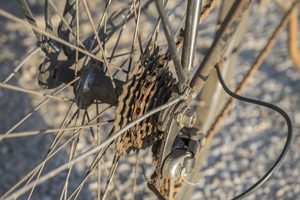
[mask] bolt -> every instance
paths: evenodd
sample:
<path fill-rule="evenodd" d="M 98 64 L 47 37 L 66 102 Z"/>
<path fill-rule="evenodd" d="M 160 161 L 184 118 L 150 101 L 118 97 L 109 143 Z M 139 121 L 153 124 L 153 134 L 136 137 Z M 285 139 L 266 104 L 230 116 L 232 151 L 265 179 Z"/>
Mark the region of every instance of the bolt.
<path fill-rule="evenodd" d="M 188 108 L 184 110 L 183 113 L 181 113 L 178 115 L 177 120 L 181 126 L 187 127 L 189 128 L 193 127 L 196 121 L 196 116 L 194 112 L 193 112 Z"/>

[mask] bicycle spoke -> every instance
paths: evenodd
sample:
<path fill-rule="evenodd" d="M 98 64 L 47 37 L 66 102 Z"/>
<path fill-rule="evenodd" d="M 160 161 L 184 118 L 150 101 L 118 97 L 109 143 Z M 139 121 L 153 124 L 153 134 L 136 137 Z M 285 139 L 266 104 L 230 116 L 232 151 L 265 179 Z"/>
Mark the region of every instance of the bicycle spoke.
<path fill-rule="evenodd" d="M 134 41 L 136 40 L 136 36 L 138 38 L 138 42 L 140 50 L 141 56 L 143 53 L 143 49 L 142 45 L 141 38 L 139 31 L 140 24 L 141 12 L 141 0 L 138 0 L 138 7 L 137 9 L 135 1 L 137 0 L 133 0 L 134 4 L 133 2 L 134 10 L 134 17 L 136 26 L 135 29 L 134 37 Z"/>
<path fill-rule="evenodd" d="M 0 15 L 15 22 L 20 24 L 26 28 L 31 28 L 35 30 L 41 34 L 54 40 L 57 42 L 76 50 L 77 50 L 82 53 L 89 57 L 101 62 L 104 62 L 104 60 L 100 58 L 100 57 L 93 54 L 84 49 L 77 47 L 77 46 L 70 43 L 41 29 L 34 26 L 30 24 L 24 23 L 25 22 L 21 19 L 11 14 L 0 8 Z M 110 62 L 110 67 L 111 67 L 117 70 L 123 71 L 124 70 L 115 65 L 111 63 Z"/>
<path fill-rule="evenodd" d="M 154 44 L 157 39 L 157 37 L 159 30 L 161 22 L 161 20 L 160 16 L 159 16 L 156 22 L 155 28 L 154 29 L 150 35 L 149 39 L 147 40 L 148 42 L 146 46 L 146 50 L 147 49 L 151 46 L 150 45 L 152 41 Z M 164 1 L 164 6 L 166 7 L 169 1 L 167 0 Z M 156 37 L 155 39 L 153 38 Z"/>
<path fill-rule="evenodd" d="M 71 124 L 74 119 L 77 120 L 78 116 L 79 118 L 78 112 L 79 114 L 79 109 L 76 109 L 76 110 L 73 114 L 69 119 L 67 123 L 66 120 L 67 122 L 67 116 L 66 116 L 61 124 L 61 127 L 68 128 Z M 55 134 L 59 136 L 60 137 L 55 137 L 55 139 L 52 143 L 49 148 L 50 150 L 50 151 L 54 149 L 58 144 L 59 143 L 61 138 L 62 138 L 63 134 L 65 134 L 65 131 L 60 131 Z M 76 130 L 78 130 L 77 128 Z"/>
<path fill-rule="evenodd" d="M 84 185 L 87 180 L 91 174 L 92 172 L 100 161 L 106 152 L 108 148 L 107 146 L 105 149 L 99 150 L 86 173 L 85 177 L 82 179 L 80 183 L 75 189 L 69 197 L 68 200 L 73 199 L 77 199 L 74 197 L 78 196 Z"/>
<path fill-rule="evenodd" d="M 85 159 L 87 157 L 94 154 L 103 148 L 107 146 L 112 143 L 116 139 L 123 134 L 129 129 L 135 125 L 146 119 L 154 114 L 171 106 L 186 98 L 186 94 L 183 94 L 173 100 L 162 105 L 152 110 L 140 117 L 129 123 L 124 127 L 115 133 L 114 134 L 99 145 L 96 146 L 89 149 L 72 160 L 51 171 L 47 174 L 43 176 L 42 175 L 39 179 L 16 191 L 14 193 L 7 197 L 7 199 L 12 199 L 17 197 L 23 194 L 29 190 L 35 185 L 38 185 L 42 183 L 55 176 L 66 169 L 67 169 L 70 164 L 74 164 Z"/>
<path fill-rule="evenodd" d="M 79 14 L 79 0 L 76 0 L 76 11 L 77 9 L 76 16 L 76 46 L 77 44 L 77 47 L 80 42 L 79 38 L 80 36 L 79 30 L 80 30 Z M 79 58 L 79 52 L 80 51 L 76 50 L 75 59 L 75 77 L 79 76 L 78 75 L 78 66 L 79 62 L 78 64 Z"/>
<path fill-rule="evenodd" d="M 5 193 L 2 197 L 4 198 L 5 197 L 10 193 L 13 191 L 22 184 L 25 180 L 32 175 L 33 172 L 34 174 L 37 168 L 35 168 L 24 177 L 20 180 L 6 192 Z M 67 117 L 71 111 L 73 104 L 72 102 L 71 105 L 69 107 L 68 111 L 66 113 L 65 117 L 62 122 L 61 125 L 62 128 L 64 124 L 67 119 Z M 52 143 L 53 144 L 56 140 L 57 136 L 58 138 L 58 133 Z M 50 150 L 51 148 L 51 144 L 49 148 Z"/>
<path fill-rule="evenodd" d="M 62 200 L 63 199 L 67 199 L 68 189 L 68 185 L 70 176 L 73 166 L 74 165 L 70 165 L 67 171 L 67 175 L 65 180 L 65 184 L 64 184 L 60 199 Z M 69 161 L 73 159 L 74 158 L 77 147 L 78 142 L 79 140 L 79 136 L 81 135 L 76 135 L 78 136 L 74 138 L 72 142 L 71 149 L 69 157 Z M 79 114 L 78 113 L 77 118 L 75 122 L 75 126 L 76 126 Z M 84 125 L 84 117 L 83 120 L 81 124 L 82 125 Z"/>
<path fill-rule="evenodd" d="M 33 194 L 34 190 L 36 186 L 37 185 L 34 185 L 31 190 L 29 194 L 27 199 L 30 200 Z M 44 164 L 38 171 L 36 178 L 37 179 L 40 177 L 44 166 Z M 30 178 L 26 184 L 27 185 L 31 180 Z M 33 178 L 35 175 L 32 176 L 32 177 Z"/>
<path fill-rule="evenodd" d="M 111 80 L 114 90 L 116 90 L 116 86 L 113 76 L 112 78 L 112 73 L 110 68 L 110 64 L 108 62 L 104 51 L 103 46 L 101 42 L 97 31 L 96 30 L 92 17 L 90 11 L 86 2 L 86 0 L 82 0 L 82 1 L 84 5 L 85 10 L 88 16 L 89 20 L 90 23 L 96 37 L 97 42 L 99 47 L 101 51 L 102 57 L 107 70 Z"/>
<path fill-rule="evenodd" d="M 133 10 L 133 4 L 132 4 L 129 9 L 126 17 L 122 22 L 121 24 L 122 24 L 118 35 L 117 40 L 115 43 L 114 48 L 113 46 L 111 56 L 112 58 L 115 53 L 119 44 L 120 40 L 122 36 L 122 34 L 125 28 L 129 18 L 132 14 Z"/>
<path fill-rule="evenodd" d="M 58 133 L 56 138 L 58 138 L 59 139 L 54 139 L 46 155 L 44 160 L 46 160 L 52 152 L 53 150 L 54 152 L 54 149 L 58 144 L 64 133 L 64 131 Z M 77 110 L 71 118 L 67 124 L 67 128 L 70 125 L 75 117 L 76 116 L 77 116 L 76 121 L 77 121 L 79 115 L 79 111 L 77 108 Z M 39 179 L 40 175 L 41 177 L 42 171 L 43 171 L 46 164 L 46 161 L 40 168 L 38 171 L 39 171 L 37 177 L 36 175 L 36 179 Z M 36 183 L 32 188 L 29 195 L 28 199 L 31 199 L 31 197 L 36 186 Z M 26 185 L 30 183 L 31 179 L 29 179 L 26 184 Z"/>
<path fill-rule="evenodd" d="M 107 198 L 106 197 L 109 187 L 116 172 L 117 166 L 119 162 L 120 156 L 119 156 L 116 154 L 115 154 L 112 162 L 110 170 L 108 175 L 108 179 L 103 193 L 103 200 Z"/>
<path fill-rule="evenodd" d="M 86 49 L 86 48 L 82 41 L 78 39 L 80 38 L 78 36 L 79 34 L 80 33 L 76 32 L 76 35 L 73 30 L 68 23 L 64 17 L 58 10 L 58 9 L 55 5 L 52 0 L 48 0 L 49 4 L 60 18 L 66 27 L 67 27 L 71 34 L 74 38 L 75 40 L 76 38 L 76 46 L 80 46 L 79 45 L 83 48 Z M 77 48 L 76 51 L 78 51 Z"/>
<path fill-rule="evenodd" d="M 26 183 L 25 185 L 28 185 L 36 175 L 36 180 L 37 179 L 40 177 L 43 170 L 46 164 L 46 159 L 50 157 L 48 156 L 54 151 L 56 146 L 57 146 L 59 142 L 62 138 L 62 136 L 64 132 L 58 132 L 56 136 L 52 142 L 52 143 L 49 147 L 48 151 L 44 159 L 43 160 L 45 161 L 37 171 L 33 174 Z M 67 128 L 71 123 L 75 117 L 76 116 L 78 116 L 78 108 L 77 110 L 73 115 L 69 121 L 66 125 Z M 36 186 L 35 184 L 32 188 L 28 197 L 30 200 L 33 193 Z M 72 104 L 69 111 L 70 111 L 73 104 Z M 66 114 L 65 119 L 67 119 L 67 115 Z M 64 124 L 63 122 L 62 125 Z M 37 176 L 36 173 L 37 172 Z"/>
<path fill-rule="evenodd" d="M 54 149 L 58 143 L 60 141 L 58 140 L 53 140 L 55 141 L 55 145 L 51 145 L 50 148 L 49 155 L 39 164 L 20 181 L 16 184 L 8 191 L 3 195 L 3 199 L 4 198 L 11 194 L 16 188 L 20 186 L 21 183 L 29 177 L 41 167 L 43 167 L 43 165 L 55 155 L 59 152 L 69 143 L 79 134 L 81 129 L 76 129 L 73 136 L 71 137 L 59 147 L 56 149 Z M 93 123 L 95 121 L 104 114 L 107 110 L 111 108 L 113 106 L 108 106 L 99 113 L 96 117 L 92 119 L 89 123 Z M 58 137 L 62 138 L 61 137 L 63 133 L 62 131 L 59 135 L 58 133 L 56 138 Z M 72 116 L 74 116 L 78 113 L 74 113 L 74 115 Z M 67 123 L 70 124 L 70 121 Z M 73 119 L 74 117 L 70 118 Z"/>
<path fill-rule="evenodd" d="M 0 132 L 0 140 L 4 139 L 13 138 L 26 137 L 31 136 L 44 134 L 57 132 L 61 131 L 68 132 L 66 131 L 71 131 L 79 129 L 89 129 L 94 127 L 98 127 L 102 125 L 106 125 L 106 124 L 114 122 L 114 120 L 110 120 L 106 121 L 101 121 L 97 123 L 94 124 L 77 126 L 61 128 L 53 129 L 47 129 L 41 130 L 27 131 L 21 132 L 11 133 L 8 135 L 4 135 L 2 136 Z"/>
<path fill-rule="evenodd" d="M 102 159 L 109 147 L 108 145 L 105 149 L 103 149 L 99 150 L 97 154 L 92 162 L 89 167 L 84 178 L 82 179 L 80 183 L 72 193 L 69 197 L 68 200 L 72 199 L 76 199 L 76 196 L 78 196 L 83 187 L 85 183 L 88 179 L 89 177 L 97 166 L 100 168 L 99 162 L 102 161 L 102 162 L 104 161 Z M 110 134 L 109 133 L 108 138 L 112 133 L 111 131 Z M 107 171 L 109 171 L 108 170 L 105 166 Z M 104 164 L 104 167 L 105 165 L 105 163 L 102 164 Z"/>
<path fill-rule="evenodd" d="M 106 19 L 108 10 L 110 7 L 112 0 L 108 0 L 107 5 L 106 3 L 105 9 L 98 24 L 97 31 L 95 32 L 99 33 L 100 31 L 100 29 L 105 20 Z M 93 39 L 91 47 L 93 47 L 93 46 L 96 41 L 96 34 Z"/>
<path fill-rule="evenodd" d="M 52 0 L 49 1 L 51 1 L 50 3 L 51 5 L 59 16 L 64 24 L 65 24 L 76 40 L 76 44 L 78 47 L 79 43 L 85 50 L 85 47 L 83 43 L 79 39 L 79 8 L 78 3 L 79 5 L 79 0 L 76 0 L 76 5 L 77 9 L 76 16 L 76 35 L 73 30 L 70 26 L 66 21 L 64 18 L 59 12 L 57 8 L 53 3 Z M 75 49 L 76 51 L 75 72 L 75 77 L 77 74 L 78 68 L 77 64 L 78 65 L 79 54 L 78 49 Z M 100 28 L 103 21 L 103 17 L 106 16 L 107 12 L 107 9 L 106 9 L 101 19 L 98 27 L 96 32 L 99 32 L 99 28 Z M 94 41 L 93 42 L 89 50 L 90 51 L 91 51 L 93 47 Z M 115 66 L 115 68 L 121 71 L 123 70 L 120 68 Z M 95 34 L 95 38 L 98 37 L 98 34 Z M 111 0 L 110 2 L 109 0 L 108 5 L 110 5 Z M 122 55 L 121 55 L 119 56 L 124 56 Z"/>
<path fill-rule="evenodd" d="M 88 179 L 91 174 L 92 176 L 92 172 L 96 169 L 96 167 L 100 168 L 100 164 L 98 163 L 102 162 L 101 163 L 105 168 L 105 172 L 107 173 L 107 177 L 109 175 L 109 171 L 106 165 L 104 164 L 106 164 L 102 158 L 105 154 L 109 146 L 104 149 L 99 151 L 97 155 L 95 157 L 87 172 L 85 176 L 82 180 L 81 182 L 73 192 L 68 199 L 68 200 L 75 199 L 77 198 L 81 190 L 82 190 L 85 183 Z M 115 189 L 114 194 L 118 200 L 120 199 L 120 195 L 118 191 L 116 190 Z M 113 179 L 113 183 L 115 187 L 116 185 Z M 98 188 L 98 189 L 100 193 L 100 188 Z M 97 186 L 100 187 L 100 185 Z"/>
<path fill-rule="evenodd" d="M 73 99 L 65 98 L 67 97 L 62 97 L 50 94 L 43 93 L 32 90 L 26 89 L 11 85 L 4 83 L 0 83 L 0 88 L 3 88 L 24 93 L 38 96 L 42 97 L 46 97 L 52 99 L 60 101 L 74 101 Z"/>
<path fill-rule="evenodd" d="M 134 200 L 135 198 L 135 192 L 136 186 L 135 188 L 136 184 L 137 177 L 138 167 L 140 162 L 139 157 L 139 150 L 136 151 L 136 157 L 135 155 L 136 162 L 134 168 L 134 172 L 133 172 L 134 174 L 132 186 L 132 199 Z"/>
<path fill-rule="evenodd" d="M 86 109 L 85 111 L 85 116 L 86 116 L 88 121 L 90 121 L 90 118 L 88 113 Z M 95 136 L 94 132 L 91 126 L 89 129 L 94 139 Z M 114 121 L 113 119 L 112 122 Z"/>
<path fill-rule="evenodd" d="M 75 134 L 76 136 L 71 137 L 71 138 L 57 149 L 54 151 L 56 147 L 59 143 L 62 138 L 64 131 L 58 133 L 50 146 L 48 151 L 44 159 L 41 163 L 41 166 L 37 169 L 38 173 L 36 180 L 40 177 L 41 173 L 43 170 L 45 166 L 47 161 L 55 155 L 61 150 L 70 142 L 72 141 L 77 137 L 78 137 L 81 132 L 81 129 L 77 130 L 77 134 Z M 77 108 L 77 110 L 73 115 L 67 124 L 66 127 L 68 127 L 75 118 L 78 119 L 79 114 L 79 110 Z M 26 185 L 28 185 L 31 181 L 35 175 L 37 173 L 33 174 L 31 178 L 27 181 Z M 36 184 L 32 187 L 31 192 L 29 197 L 30 197 L 34 190 L 36 186 Z"/>
<path fill-rule="evenodd" d="M 97 167 L 97 199 L 100 200 L 101 198 L 101 168 L 99 164 Z M 101 142 L 101 137 L 99 128 L 96 128 L 96 145 L 99 145 Z M 99 112 L 99 105 L 97 101 L 96 103 L 96 113 L 98 116 Z M 99 123 L 99 120 L 97 120 L 97 123 Z"/>
<path fill-rule="evenodd" d="M 135 11 L 137 10 L 135 0 L 133 0 L 134 13 L 135 23 L 136 24 L 133 38 L 131 46 L 131 53 L 129 58 L 128 71 L 131 71 L 131 67 L 133 60 L 133 54 L 136 48 L 136 42 L 138 36 L 138 40 L 140 49 L 141 56 L 143 54 L 143 50 L 140 38 L 139 31 L 140 20 L 141 10 L 141 2 L 139 1 L 138 13 Z M 128 80 L 128 75 L 127 78 Z"/>
<path fill-rule="evenodd" d="M 14 76 L 23 66 L 29 59 L 37 53 L 41 51 L 42 50 L 38 47 L 35 48 L 28 53 L 23 59 L 14 69 L 12 73 L 7 76 L 7 77 L 3 82 L 3 83 L 7 83 L 10 79 L 14 77 Z"/>
<path fill-rule="evenodd" d="M 117 37 L 117 41 L 115 43 L 113 49 L 112 47 L 112 52 L 110 58 L 110 62 L 112 59 L 112 58 L 116 56 L 115 54 L 121 40 L 121 37 L 124 35 L 122 34 L 125 29 L 127 23 L 130 16 L 132 15 L 135 2 L 136 1 L 133 1 L 128 11 L 127 15 L 123 21 L 122 20 L 122 25 L 120 29 L 119 33 Z M 129 54 L 128 60 L 129 62 L 127 72 L 126 80 L 128 80 L 128 76 L 130 71 L 131 64 L 133 56 L 133 53 L 136 51 L 134 47 L 135 47 L 134 42 L 135 44 L 134 40 L 136 37 L 136 30 L 133 38 L 134 38 L 131 44 L 131 50 Z M 118 71 L 113 75 L 116 76 L 118 72 Z M 126 63 L 128 61 L 126 60 L 122 65 Z M 136 27 L 134 28 L 136 29 Z"/>
<path fill-rule="evenodd" d="M 54 145 L 51 145 L 51 148 L 50 148 L 46 157 L 45 160 L 44 164 L 41 166 L 40 171 L 36 179 L 38 179 L 39 178 L 42 171 L 47 161 L 57 153 L 59 151 L 56 151 L 52 154 L 54 155 L 49 155 L 56 149 L 54 149 L 58 144 L 59 140 L 56 142 L 54 147 L 52 147 Z M 70 142 L 75 140 L 75 139 L 79 137 L 82 132 L 82 131 L 81 127 L 80 129 L 76 129 L 73 136 L 63 145 L 64 146 Z M 79 112 L 78 108 L 76 114 L 75 112 L 68 124 L 69 125 L 74 118 L 76 116 L 77 116 L 76 121 L 78 120 L 80 110 Z M 104 109 L 100 114 L 96 116 L 97 117 L 89 121 L 89 123 L 96 120 L 104 113 L 106 109 Z M 83 120 L 82 124 L 84 124 L 86 114 L 87 114 L 85 110 L 84 113 Z M 35 183 L 31 191 L 31 195 L 32 194 L 34 189 L 36 185 Z M 63 132 L 61 132 L 59 137 L 61 140 L 61 136 L 65 133 Z M 70 166 L 73 166 L 73 164 L 70 164 Z M 62 145 L 60 148 L 61 149 L 62 149 Z"/>
<path fill-rule="evenodd" d="M 22 124 L 29 118 L 37 111 L 45 105 L 50 99 L 47 97 L 35 107 L 20 120 L 7 131 L 6 132 L 4 135 L 7 135 L 12 132 L 18 127 Z M 67 84 L 60 89 L 59 89 L 51 94 L 52 95 L 57 95 L 63 91 L 66 88 L 74 83 L 79 80 L 79 76 L 72 81 Z M 0 140 L 1 142 L 1 138 Z"/>

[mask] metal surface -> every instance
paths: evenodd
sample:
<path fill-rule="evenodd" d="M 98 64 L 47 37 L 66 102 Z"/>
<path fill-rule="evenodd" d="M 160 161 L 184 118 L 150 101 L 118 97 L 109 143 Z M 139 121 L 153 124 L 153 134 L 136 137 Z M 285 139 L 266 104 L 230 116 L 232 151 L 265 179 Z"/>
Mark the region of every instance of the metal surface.
<path fill-rule="evenodd" d="M 68 169 L 69 166 L 79 162 L 80 161 L 84 160 L 87 156 L 92 155 L 98 152 L 110 144 L 114 141 L 120 136 L 125 133 L 131 128 L 137 124 L 148 118 L 153 115 L 181 101 L 185 98 L 186 98 L 187 94 L 182 94 L 175 99 L 168 102 L 144 114 L 143 116 L 136 119 L 132 121 L 118 131 L 115 132 L 112 136 L 108 138 L 103 142 L 91 148 L 90 149 L 71 160 L 42 176 L 38 179 L 32 182 L 11 194 L 10 194 L 4 199 L 10 200 L 15 199 L 17 198 L 31 189 L 31 188 L 41 184 L 49 179 L 53 178 L 55 176 L 61 172 L 67 169 Z"/>
<path fill-rule="evenodd" d="M 192 132 L 194 132 L 194 137 L 200 141 L 203 146 L 206 140 L 205 136 L 214 121 L 216 117 L 221 111 L 225 104 L 229 98 L 227 94 L 223 90 L 221 86 L 218 82 L 217 73 L 213 71 L 206 82 L 204 87 L 201 93 L 198 98 L 198 102 L 195 106 L 195 110 L 197 114 L 197 118 L 196 123 Z M 251 5 L 245 12 L 238 27 L 236 31 L 232 36 L 231 43 L 226 50 L 225 56 L 226 60 L 224 66 L 222 69 L 222 74 L 225 74 L 226 80 L 231 81 L 233 77 L 233 71 L 236 67 L 237 61 L 237 56 L 238 50 L 247 30 L 251 7 Z M 203 178 L 204 174 L 198 171 L 202 171 L 203 163 L 207 160 L 205 156 L 197 159 L 195 164 L 193 173 L 192 173 L 185 178 L 186 181 L 183 185 L 180 194 L 178 195 L 178 199 L 189 199 L 193 193 L 192 192 L 196 185 L 192 185 L 189 183 L 196 183 Z M 220 9 L 218 13 L 218 17 L 217 24 L 221 24 L 225 19 L 227 14 L 230 10 L 235 0 L 229 0 L 221 2 Z M 210 147 L 204 146 L 208 149 Z M 209 156 L 209 153 L 205 154 Z"/>
<path fill-rule="evenodd" d="M 299 8 L 295 8 L 297 9 L 294 9 L 290 17 L 290 19 L 288 25 L 288 35 L 289 53 L 290 57 L 292 60 L 294 65 L 300 69 L 300 53 L 298 43 L 299 45 L 298 38 L 299 38 L 298 35 L 299 30 L 298 25 L 299 21 L 298 18 Z"/>
<path fill-rule="evenodd" d="M 168 53 L 164 54 L 162 53 L 160 48 L 156 47 L 155 49 L 149 50 L 145 60 L 141 60 L 136 63 L 132 71 L 129 75 L 129 81 L 123 85 L 122 90 L 118 99 L 118 104 L 116 110 L 116 117 L 114 125 L 115 129 L 117 130 L 126 125 L 130 119 L 134 119 L 139 117 L 149 110 L 158 106 L 168 101 L 175 83 L 175 81 L 168 69 Z M 158 118 L 157 115 L 148 119 L 131 129 L 123 136 L 117 139 L 116 144 L 117 152 L 120 154 L 136 149 L 145 148 L 150 146 L 162 138 L 162 132 L 158 130 L 157 124 Z"/>
<path fill-rule="evenodd" d="M 288 22 L 290 16 L 292 11 L 296 6 L 299 2 L 300 1 L 298 1 L 291 6 L 275 30 L 272 34 L 269 40 L 252 65 L 247 72 L 246 75 L 240 83 L 235 91 L 236 94 L 241 94 L 243 90 L 244 90 L 248 83 L 251 78 L 261 65 L 262 63 L 266 58 L 268 54 L 272 49 L 280 34 L 284 29 L 284 28 Z M 201 160 L 205 159 L 205 156 L 210 145 L 213 137 L 222 124 L 222 123 L 230 111 L 235 101 L 235 99 L 231 98 L 217 116 L 207 133 L 205 142 L 203 148 L 202 147 L 197 155 L 198 159 Z M 199 179 L 195 176 L 192 182 L 192 183 L 197 182 Z"/>
<path fill-rule="evenodd" d="M 231 38 L 231 36 L 235 31 L 242 17 L 245 10 L 247 9 L 251 2 L 251 0 L 245 0 L 241 1 L 237 0 L 233 5 L 217 34 L 216 38 L 214 41 L 205 58 L 199 67 L 192 80 L 191 81 L 191 87 L 197 92 L 201 91 L 209 75 L 214 66 L 220 61 L 223 56 Z"/>
<path fill-rule="evenodd" d="M 172 55 L 172 59 L 174 64 L 179 83 L 178 86 L 180 92 L 183 92 L 186 87 L 187 83 L 187 77 L 181 65 L 180 59 L 178 54 L 177 51 L 173 35 L 172 36 L 171 28 L 168 17 L 167 17 L 163 3 L 162 4 L 161 0 L 157 0 L 155 1 L 156 3 L 157 9 L 159 13 L 162 23 L 164 30 L 165 35 L 168 42 L 169 50 L 170 51 Z"/>
<path fill-rule="evenodd" d="M 187 12 L 186 21 L 184 32 L 184 43 L 182 53 L 182 58 L 181 62 L 182 64 L 182 68 L 187 72 L 185 73 L 189 74 L 188 72 L 192 70 L 193 64 L 195 47 L 197 39 L 198 28 L 200 17 L 200 13 L 202 0 L 188 0 Z"/>
<path fill-rule="evenodd" d="M 191 128 L 194 126 L 196 120 L 196 116 L 195 112 L 191 112 L 193 111 L 188 107 L 185 108 L 178 114 L 176 120 L 177 118 L 177 122 L 178 122 L 180 127 L 184 127 Z"/>
<path fill-rule="evenodd" d="M 192 153 L 187 151 L 183 149 L 174 149 L 176 150 L 172 151 L 170 155 L 165 159 L 164 164 L 162 170 L 162 176 L 165 178 L 174 179 L 172 178 L 182 177 L 186 176 L 188 174 L 188 170 L 186 168 L 185 164 L 187 161 L 188 160 L 192 158 Z"/>
<path fill-rule="evenodd" d="M 280 34 L 284 29 L 284 28 L 287 24 L 290 16 L 291 16 L 292 12 L 296 7 L 299 3 L 299 1 L 296 1 L 289 9 L 284 16 L 281 21 L 272 34 L 269 40 L 257 57 L 252 65 L 247 72 L 243 79 L 238 86 L 235 91 L 236 94 L 241 94 L 241 93 L 248 83 L 253 75 L 258 69 L 266 58 L 268 54 L 272 49 L 272 48 L 276 42 Z M 226 104 L 222 111 L 221 112 L 217 117 L 213 124 L 208 132 L 207 137 L 208 140 L 211 140 L 213 136 L 216 132 L 218 128 L 219 128 L 225 117 L 226 117 L 235 101 L 235 100 L 231 98 Z"/>

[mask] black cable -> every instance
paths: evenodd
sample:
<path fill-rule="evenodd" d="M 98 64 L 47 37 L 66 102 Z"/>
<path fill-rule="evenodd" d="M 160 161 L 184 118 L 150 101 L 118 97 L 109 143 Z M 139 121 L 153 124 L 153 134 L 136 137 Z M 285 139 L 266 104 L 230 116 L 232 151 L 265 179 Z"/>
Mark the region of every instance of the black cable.
<path fill-rule="evenodd" d="M 288 151 L 289 148 L 291 143 L 293 134 L 292 131 L 292 124 L 290 119 L 286 112 L 284 111 L 280 108 L 272 104 L 257 100 L 252 99 L 237 95 L 231 91 L 230 90 L 226 85 L 223 79 L 218 65 L 216 65 L 216 67 L 218 78 L 223 88 L 226 92 L 228 94 L 232 97 L 242 101 L 248 102 L 254 104 L 260 105 L 271 109 L 279 113 L 285 120 L 287 124 L 288 129 L 286 142 L 283 149 L 281 153 L 273 165 L 265 175 L 249 188 L 237 196 L 232 199 L 234 200 L 241 199 L 249 195 L 255 191 L 267 181 L 275 171 L 275 170 L 279 168 L 282 163 L 285 156 Z"/>

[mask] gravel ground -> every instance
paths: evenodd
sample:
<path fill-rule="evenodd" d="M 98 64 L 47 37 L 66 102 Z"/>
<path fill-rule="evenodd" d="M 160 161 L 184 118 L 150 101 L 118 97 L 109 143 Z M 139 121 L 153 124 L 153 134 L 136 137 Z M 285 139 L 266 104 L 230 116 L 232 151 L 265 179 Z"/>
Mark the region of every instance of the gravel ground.
<path fill-rule="evenodd" d="M 202 173 L 204 177 L 199 183 L 199 187 L 195 193 L 195 199 L 228 199 L 244 190 L 265 173 L 276 159 L 283 147 L 286 135 L 286 127 L 279 115 L 267 109 L 243 103 L 238 102 L 226 120 L 223 126 L 215 137 L 208 157 L 208 161 Z M 271 179 L 255 193 L 248 197 L 248 199 L 300 199 L 300 172 L 299 168 L 300 160 L 300 140 L 299 136 L 300 122 L 300 70 L 294 67 L 287 54 L 287 36 L 284 32 L 268 57 L 245 91 L 244 95 L 276 104 L 285 110 L 291 117 L 294 127 L 294 137 L 291 150 L 287 155 L 284 163 Z M 26 139 L 3 140 L 0 145 L 0 195 L 33 167 L 43 158 L 53 137 L 48 135 L 46 136 L 38 136 Z M 236 79 L 240 80 L 266 41 L 267 37 L 279 22 L 281 16 L 280 11 L 274 6 L 270 6 L 263 15 L 258 15 L 258 11 L 254 11 L 251 28 L 247 34 L 239 56 L 240 60 L 237 68 Z M 0 18 L 0 44 L 1 48 L 0 61 L 0 80 L 4 79 L 11 71 L 19 59 L 32 48 L 35 42 L 31 32 L 24 31 L 17 25 Z M 0 134 L 12 126 L 15 122 L 31 110 L 42 99 L 7 90 L 0 89 Z M 67 104 L 51 101 L 47 107 L 36 113 L 22 126 L 17 130 L 30 130 L 43 129 L 47 127 L 57 127 L 68 107 Z M 40 55 L 36 55 L 10 83 L 31 89 L 38 89 L 35 79 Z M 57 199 L 61 190 L 65 178 L 63 174 L 37 188 L 32 199 Z M 127 159 L 122 159 L 121 163 L 129 162 L 120 166 L 116 177 L 121 178 L 115 182 L 121 192 L 130 186 L 127 180 L 129 174 L 133 176 L 132 168 L 136 157 L 132 155 Z M 69 150 L 65 150 L 50 160 L 45 171 L 52 169 L 68 160 Z M 83 176 L 84 165 L 79 164 L 73 171 L 70 183 L 70 190 L 76 186 Z M 81 193 L 80 199 L 92 199 L 95 188 L 95 180 L 91 180 L 88 187 Z M 143 192 L 148 199 L 155 199 L 151 193 L 145 189 L 145 183 L 142 175 L 137 181 L 137 190 Z M 15 2 L 1 2 L 0 7 L 9 11 L 18 16 L 23 16 L 15 7 Z M 148 152 L 144 151 L 140 153 L 144 159 L 146 169 L 152 163 Z M 91 141 L 87 139 L 80 141 L 79 153 Z M 35 2 L 35 11 L 42 10 L 39 1 Z M 128 199 L 130 194 L 121 197 Z M 147 169 L 147 175 L 152 174 Z M 142 173 L 141 167 L 137 172 Z M 214 19 L 208 19 L 209 23 Z M 141 199 L 140 195 L 135 198 Z"/>

